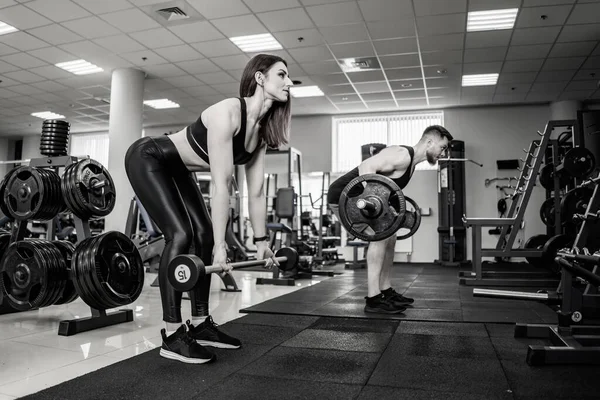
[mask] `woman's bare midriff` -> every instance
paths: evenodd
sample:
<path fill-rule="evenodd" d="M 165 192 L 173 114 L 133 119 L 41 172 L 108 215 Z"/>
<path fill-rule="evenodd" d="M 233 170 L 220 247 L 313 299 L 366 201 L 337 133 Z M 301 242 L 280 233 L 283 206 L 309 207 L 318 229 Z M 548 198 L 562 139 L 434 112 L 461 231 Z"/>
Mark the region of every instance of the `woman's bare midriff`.
<path fill-rule="evenodd" d="M 189 143 L 186 136 L 186 127 L 176 133 L 166 136 L 172 141 L 188 170 L 193 172 L 200 171 L 206 171 L 210 170 L 210 166 L 203 159 L 198 156 Z"/>

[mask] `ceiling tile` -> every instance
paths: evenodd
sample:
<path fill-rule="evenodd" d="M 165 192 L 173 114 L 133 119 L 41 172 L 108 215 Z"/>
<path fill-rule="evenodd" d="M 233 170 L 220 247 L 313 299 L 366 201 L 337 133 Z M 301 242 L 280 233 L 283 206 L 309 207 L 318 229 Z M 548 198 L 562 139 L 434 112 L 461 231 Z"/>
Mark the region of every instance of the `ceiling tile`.
<path fill-rule="evenodd" d="M 303 8 L 293 8 L 295 9 L 290 9 L 266 12 L 258 14 L 257 16 L 267 28 L 272 32 L 306 29 L 315 28 L 313 23 Z"/>
<path fill-rule="evenodd" d="M 29 71 L 22 70 L 20 71 L 16 71 L 4 73 L 4 75 L 10 78 L 23 83 L 29 83 L 42 81 L 46 80 L 44 78 Z"/>
<path fill-rule="evenodd" d="M 397 99 L 405 100 L 410 99 L 422 99 L 427 97 L 425 90 L 421 89 L 416 89 L 418 90 L 404 90 L 394 91 L 394 97 Z M 429 93 L 429 95 L 434 94 L 438 94 L 434 90 L 433 93 Z"/>
<path fill-rule="evenodd" d="M 586 42 L 572 43 L 556 43 L 553 47 L 548 57 L 565 57 L 588 56 L 593 51 L 597 44 L 597 42 L 591 41 Z"/>
<path fill-rule="evenodd" d="M 239 90 L 239 83 L 237 82 L 233 82 L 231 83 L 213 84 L 212 87 L 219 92 L 223 94 L 233 96 L 237 96 L 237 94 Z"/>
<path fill-rule="evenodd" d="M 168 63 L 169 64 L 153 65 L 144 66 L 143 69 L 150 77 L 155 78 L 162 78 L 182 76 L 188 74 L 186 72 L 176 66 L 172 64 Z"/>
<path fill-rule="evenodd" d="M 373 93 L 389 92 L 389 88 L 387 82 L 383 81 L 378 82 L 358 83 L 354 84 L 356 89 L 360 94 Z"/>
<path fill-rule="evenodd" d="M 364 24 L 351 24 L 347 25 L 343 25 L 332 27 L 327 27 L 319 28 L 324 38 L 329 44 L 344 43 L 365 41 L 369 40 L 368 34 L 365 28 Z"/>
<path fill-rule="evenodd" d="M 600 23 L 600 3 L 594 2 L 596 3 L 580 4 L 576 4 L 573 9 L 566 24 L 579 24 L 596 23 Z"/>
<path fill-rule="evenodd" d="M 403 20 L 401 21 L 394 21 L 372 22 L 367 23 L 367 27 L 370 35 L 373 40 L 398 38 L 407 37 L 416 37 L 414 21 L 410 20 Z"/>
<path fill-rule="evenodd" d="M 466 21 L 466 13 L 462 13 L 458 14 L 452 14 L 431 16 L 417 17 L 417 24 L 419 36 L 429 36 L 453 33 L 460 33 L 465 31 Z"/>
<path fill-rule="evenodd" d="M 375 56 L 375 52 L 371 43 L 372 42 L 356 42 L 354 43 L 344 44 L 330 45 L 331 50 L 338 59 L 343 58 L 372 57 Z"/>
<path fill-rule="evenodd" d="M 76 20 L 64 22 L 62 25 L 74 32 L 86 38 L 96 38 L 114 35 L 121 33 L 118 29 L 112 26 L 106 22 L 95 16 L 91 17 Z"/>
<path fill-rule="evenodd" d="M 600 57 L 595 57 L 589 57 L 585 62 L 582 67 L 584 69 L 592 69 L 599 68 L 600 66 Z"/>
<path fill-rule="evenodd" d="M 530 89 L 532 85 L 531 83 L 513 83 L 509 84 L 503 83 L 505 84 L 497 84 L 495 94 L 506 94 L 527 93 Z"/>
<path fill-rule="evenodd" d="M 359 0 L 358 4 L 365 20 L 369 22 L 372 21 L 392 20 L 405 19 L 413 19 L 412 5 L 410 0 Z"/>
<path fill-rule="evenodd" d="M 349 84 L 348 84 L 343 85 L 325 86 L 319 85 L 319 86 L 325 94 L 330 95 L 341 95 L 352 94 L 356 93 L 353 87 Z"/>
<path fill-rule="evenodd" d="M 386 69 L 386 75 L 389 81 L 390 80 L 415 79 L 421 79 L 423 74 L 420 67 L 416 67 L 412 68 L 406 68 L 390 69 Z"/>
<path fill-rule="evenodd" d="M 543 82 L 545 83 L 538 82 L 534 83 L 531 88 L 531 92 L 559 92 L 563 90 L 566 86 L 569 83 L 565 81 L 566 82 Z"/>
<path fill-rule="evenodd" d="M 18 71 L 20 68 L 11 64 L 5 62 L 0 60 L 0 73 L 8 72 L 13 71 Z"/>
<path fill-rule="evenodd" d="M 180 88 L 198 86 L 204 84 L 200 80 L 193 76 L 189 75 L 174 77 L 168 78 L 164 78 L 164 80 L 175 87 Z"/>
<path fill-rule="evenodd" d="M 198 86 L 183 88 L 183 90 L 193 96 L 200 96 L 213 95 L 220 94 L 215 89 L 210 86 L 206 85 L 201 85 L 199 86 Z"/>
<path fill-rule="evenodd" d="M 204 59 L 202 60 L 186 61 L 175 63 L 178 67 L 182 69 L 191 74 L 195 75 L 204 73 L 221 71 L 221 69 L 209 60 Z"/>
<path fill-rule="evenodd" d="M 340 103 L 345 104 L 343 103 L 356 102 L 361 102 L 361 100 L 359 96 L 355 94 L 347 94 L 343 95 L 330 95 L 331 100 L 336 104 Z"/>
<path fill-rule="evenodd" d="M 200 59 L 205 58 L 190 46 L 186 44 L 182 45 L 165 47 L 157 49 L 153 51 L 170 62 L 176 62 L 183 61 Z"/>
<path fill-rule="evenodd" d="M 3 22 L 20 30 L 24 30 L 41 26 L 47 25 L 52 23 L 52 21 L 33 11 L 22 5 L 17 5 L 17 6 L 2 8 L 1 17 Z"/>
<path fill-rule="evenodd" d="M 536 80 L 536 83 L 553 82 L 562 82 L 571 80 L 575 73 L 575 70 L 561 70 L 545 71 L 543 70 L 538 73 Z"/>
<path fill-rule="evenodd" d="M 424 52 L 421 53 L 422 60 L 424 65 L 439 65 L 459 63 L 463 61 L 463 50 L 454 50 L 452 51 L 446 51 Z"/>
<path fill-rule="evenodd" d="M 43 91 L 53 92 L 60 91 L 68 89 L 65 85 L 61 85 L 53 81 L 43 81 L 41 82 L 32 83 L 31 86 L 41 89 Z"/>
<path fill-rule="evenodd" d="M 336 104 L 336 105 L 340 111 L 341 112 L 358 112 L 367 110 L 366 106 L 361 102 L 346 102 L 348 103 L 340 104 Z"/>
<path fill-rule="evenodd" d="M 44 0 L 36 0 L 27 3 L 27 7 L 32 9 L 38 13 L 56 22 L 60 22 L 89 16 L 90 13 L 71 1 L 67 0 L 54 0 L 50 1 Z"/>
<path fill-rule="evenodd" d="M 527 94 L 525 93 L 515 93 L 513 94 L 495 94 L 493 100 L 493 102 L 497 104 L 509 103 L 524 102 Z"/>
<path fill-rule="evenodd" d="M 394 100 L 394 96 L 393 98 L 392 93 L 387 88 L 388 92 L 376 93 L 361 93 L 361 97 L 362 96 L 364 101 L 368 102 L 373 101 Z"/>
<path fill-rule="evenodd" d="M 314 29 L 309 29 L 305 30 L 298 30 L 283 32 L 277 32 L 273 33 L 273 35 L 283 47 L 288 49 L 291 48 L 311 46 L 319 45 L 324 43 L 324 41 L 320 34 L 318 30 Z"/>
<path fill-rule="evenodd" d="M 552 5 L 569 4 L 573 4 L 577 0 L 524 0 L 523 3 L 523 7 L 534 7 Z"/>
<path fill-rule="evenodd" d="M 268 0 L 244 0 L 244 2 L 253 12 L 258 13 L 262 12 L 282 9 L 293 8 L 301 6 L 298 0 L 280 0 L 276 1 Z"/>
<path fill-rule="evenodd" d="M 28 30 L 30 34 L 39 38 L 51 44 L 56 45 L 78 41 L 83 39 L 82 37 L 57 24 L 53 24 L 46 26 L 32 29 Z"/>
<path fill-rule="evenodd" d="M 101 14 L 131 8 L 135 7 L 126 0 L 112 0 L 108 1 L 88 0 L 73 0 L 73 1 L 89 11 L 95 14 Z"/>
<path fill-rule="evenodd" d="M 143 45 L 151 49 L 155 49 L 170 46 L 177 46 L 183 44 L 182 40 L 181 40 L 175 35 L 166 29 L 162 27 L 156 29 L 152 29 L 140 32 L 131 33 L 130 36 L 137 41 Z"/>
<path fill-rule="evenodd" d="M 169 29 L 179 37 L 189 43 L 209 41 L 219 39 L 223 39 L 224 37 L 217 29 L 207 21 L 198 22 L 170 27 Z"/>
<path fill-rule="evenodd" d="M 8 55 L 0 57 L 1 60 L 9 63 L 21 68 L 26 69 L 34 68 L 40 66 L 47 65 L 45 62 L 26 53 L 18 53 L 14 54 Z"/>
<path fill-rule="evenodd" d="M 112 25 L 119 28 L 122 32 L 128 33 L 151 29 L 154 28 L 160 28 L 160 24 L 151 18 L 142 11 L 138 9 L 127 9 L 116 12 L 108 13 L 100 15 L 100 18 Z"/>
<path fill-rule="evenodd" d="M 207 19 L 214 19 L 235 16 L 252 13 L 244 4 L 241 0 L 221 0 L 217 1 L 195 0 L 188 0 L 186 1 Z"/>
<path fill-rule="evenodd" d="M 579 68 L 585 60 L 585 57 L 570 57 L 566 58 L 548 58 L 543 66 L 543 70 L 547 71 L 554 70 L 570 70 Z"/>
<path fill-rule="evenodd" d="M 516 8 L 520 7 L 521 0 L 469 0 L 469 4 L 468 11 L 470 12 L 475 11 L 479 11 L 501 9 Z"/>
<path fill-rule="evenodd" d="M 598 87 L 598 81 L 599 80 L 596 79 L 592 80 L 583 80 L 573 81 L 568 84 L 565 88 L 565 91 L 594 91 L 599 88 Z M 11 90 L 15 90 L 12 87 Z"/>
<path fill-rule="evenodd" d="M 559 6 L 538 7 L 532 8 L 522 8 L 519 12 L 517 20 L 515 24 L 515 28 L 545 27 L 563 25 L 572 7 L 571 5 L 563 5 Z M 540 18 L 543 14 L 547 17 L 544 19 Z"/>
<path fill-rule="evenodd" d="M 229 55 L 242 54 L 242 51 L 229 40 L 227 39 L 222 39 L 206 42 L 192 43 L 191 46 L 197 50 L 206 57 L 216 57 Z"/>
<path fill-rule="evenodd" d="M 376 49 L 378 55 L 391 55 L 395 54 L 416 53 L 418 52 L 418 50 L 416 38 L 399 38 L 401 39 L 378 40 L 373 42 Z M 346 46 L 351 46 L 354 44 L 350 44 Z"/>
<path fill-rule="evenodd" d="M 505 62 L 503 67 L 502 72 L 535 72 L 540 70 L 544 61 L 543 59 L 537 59 L 535 60 L 509 60 Z"/>
<path fill-rule="evenodd" d="M 344 2 L 342 3 L 338 3 L 314 6 L 306 7 L 306 10 L 316 25 L 320 27 L 337 25 L 341 24 L 362 22 L 363 20 L 361 12 L 356 2 Z"/>
<path fill-rule="evenodd" d="M 466 34 L 465 48 L 477 48 L 500 47 L 508 46 L 511 39 L 511 31 L 490 31 L 488 32 L 470 32 Z"/>
<path fill-rule="evenodd" d="M 0 89 L 0 98 L 9 98 L 18 97 L 21 95 L 17 93 L 7 89 L 1 88 Z"/>
<path fill-rule="evenodd" d="M 396 103 L 393 101 L 373 101 L 367 103 L 368 108 L 372 110 L 390 110 L 397 109 Z M 414 105 L 413 100 L 410 100 L 411 106 L 415 106 L 416 108 L 416 105 Z"/>
<path fill-rule="evenodd" d="M 266 33 L 267 31 L 263 24 L 253 15 L 246 15 L 242 16 L 218 19 L 211 21 L 217 29 L 219 29 L 222 33 L 228 37 L 233 37 Z M 212 38 L 209 40 L 216 39 L 217 38 Z M 197 31 L 195 35 L 198 35 Z"/>
<path fill-rule="evenodd" d="M 533 28 L 515 29 L 511 41 L 511 45 L 527 45 L 549 43 L 554 43 L 562 27 L 558 26 L 559 27 L 547 27 Z"/>
<path fill-rule="evenodd" d="M 299 63 L 306 63 L 315 62 L 334 59 L 334 58 L 329 50 L 326 46 L 317 46 L 313 47 L 306 47 L 291 49 L 288 50 L 292 57 Z"/>
<path fill-rule="evenodd" d="M 420 0 L 414 3 L 415 11 L 416 16 L 436 15 L 440 14 L 467 13 L 467 0 L 456 0 L 452 1 L 442 0 Z"/>
<path fill-rule="evenodd" d="M 127 35 L 122 34 L 120 35 L 110 36 L 97 39 L 94 39 L 93 42 L 114 53 L 118 54 L 139 51 L 143 50 L 146 48 L 136 41 L 132 39 Z"/>
<path fill-rule="evenodd" d="M 560 95 L 557 100 L 577 100 L 582 101 L 587 99 L 594 93 L 593 89 L 588 91 L 566 91 L 560 94 Z"/>
<path fill-rule="evenodd" d="M 389 81 L 391 86 L 392 90 L 397 91 L 406 91 L 406 92 L 423 90 L 424 86 L 423 80 L 415 80 L 411 81 Z M 428 88 L 429 90 L 429 85 Z"/>
<path fill-rule="evenodd" d="M 29 85 L 21 84 L 23 85 L 19 85 L 11 86 L 10 90 L 23 95 L 30 95 L 43 93 L 45 91 L 38 88 Z"/>
<path fill-rule="evenodd" d="M 235 55 L 220 57 L 211 58 L 211 61 L 217 65 L 224 70 L 229 70 L 244 69 L 246 65 L 250 59 L 250 57 L 244 54 Z"/>
<path fill-rule="evenodd" d="M 336 61 L 324 61 L 312 63 L 302 63 L 301 66 L 304 71 L 309 74 L 322 74 L 337 73 L 341 72 L 341 68 L 339 66 Z"/>
<path fill-rule="evenodd" d="M 597 79 L 600 75 L 600 68 L 596 69 L 582 69 L 578 71 L 577 72 L 572 78 L 574 79 L 572 80 L 582 80 Z"/>
<path fill-rule="evenodd" d="M 458 50 L 463 49 L 464 46 L 465 34 L 462 33 L 458 34 L 452 34 L 437 36 L 419 37 L 419 44 L 421 51 L 427 51 Z"/>
<path fill-rule="evenodd" d="M 507 51 L 507 47 L 493 47 L 489 48 L 464 49 L 464 63 L 482 62 L 504 61 L 505 55 Z"/>
<path fill-rule="evenodd" d="M 2 43 L 0 43 L 0 56 L 10 54 L 18 53 L 20 51 L 18 50 Z"/>
<path fill-rule="evenodd" d="M 375 70 L 373 71 L 366 71 L 352 72 L 347 74 L 349 79 L 354 83 L 361 82 L 368 82 L 381 81 L 385 80 L 382 70 Z"/>
<path fill-rule="evenodd" d="M 512 73 L 506 72 L 502 72 L 498 79 L 498 84 L 513 83 L 530 83 L 536 78 L 537 72 L 518 72 Z"/>
<path fill-rule="evenodd" d="M 168 61 L 161 57 L 156 53 L 150 50 L 143 50 L 141 51 L 125 53 L 120 54 L 119 56 L 133 64 L 137 66 L 152 65 L 162 64 Z"/>
<path fill-rule="evenodd" d="M 45 78 L 53 80 L 63 78 L 67 78 L 73 76 L 73 75 L 55 66 L 51 65 L 52 66 L 47 66 L 35 68 L 31 69 L 30 71 Z"/>
<path fill-rule="evenodd" d="M 417 54 L 403 54 L 405 55 L 380 56 L 380 62 L 383 68 L 390 68 L 413 67 L 420 66 L 419 58 Z"/>
<path fill-rule="evenodd" d="M 0 35 L 0 42 L 4 43 L 10 46 L 18 49 L 22 51 L 26 51 L 36 49 L 47 47 L 50 45 L 46 42 L 41 40 L 25 32 L 15 32 L 13 33 L 4 35 Z"/>
<path fill-rule="evenodd" d="M 490 86 L 468 87 L 462 87 L 461 90 L 461 96 L 463 97 L 482 96 L 493 95 L 496 89 L 496 85 L 488 85 Z"/>
<path fill-rule="evenodd" d="M 548 54 L 553 44 L 537 44 L 539 45 L 517 46 L 510 46 L 506 58 L 508 60 L 517 60 L 530 59 L 545 58 Z"/>
<path fill-rule="evenodd" d="M 600 35 L 600 24 L 586 24 L 584 25 L 568 25 L 564 26 L 557 40 L 559 42 L 591 41 L 596 40 Z"/>
<path fill-rule="evenodd" d="M 487 62 L 483 63 L 472 63 L 464 64 L 463 69 L 463 74 L 482 74 L 495 73 L 499 73 L 502 68 L 502 62 Z"/>
<path fill-rule="evenodd" d="M 346 75 L 340 72 L 340 73 L 331 74 L 323 75 L 315 75 L 311 76 L 315 83 L 321 86 L 333 85 L 342 84 L 348 84 L 348 80 L 346 77 Z"/>

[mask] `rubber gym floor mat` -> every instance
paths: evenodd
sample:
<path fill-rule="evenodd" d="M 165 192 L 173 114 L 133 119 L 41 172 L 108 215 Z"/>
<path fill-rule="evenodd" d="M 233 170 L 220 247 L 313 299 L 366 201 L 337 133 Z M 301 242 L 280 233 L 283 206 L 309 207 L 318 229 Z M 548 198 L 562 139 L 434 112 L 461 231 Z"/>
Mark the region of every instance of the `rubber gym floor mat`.
<path fill-rule="evenodd" d="M 513 326 L 500 324 L 362 320 L 353 318 L 311 317 L 252 314 L 222 325 L 222 330 L 238 335 L 245 345 L 239 350 L 216 349 L 218 360 L 210 364 L 190 365 L 161 358 L 156 349 L 23 398 L 32 400 L 127 399 L 175 398 L 179 400 L 196 399 L 345 399 L 423 399 L 498 400 L 556 398 L 592 399 L 600 392 L 599 366 L 557 366 L 531 367 L 526 364 L 527 344 L 539 344 L 539 340 L 513 338 Z"/>
<path fill-rule="evenodd" d="M 299 290 L 241 310 L 244 313 L 264 313 L 343 317 L 420 321 L 464 322 L 515 323 L 557 323 L 556 313 L 547 305 L 537 302 L 521 300 L 473 297 L 473 287 L 459 285 L 457 275 L 458 269 L 429 265 L 407 265 L 393 266 L 390 278 L 393 287 L 405 296 L 414 298 L 415 302 L 400 314 L 373 314 L 364 312 L 365 298 L 368 293 L 366 281 L 367 273 L 362 270 L 331 278 Z M 536 287 L 524 287 L 517 290 L 536 292 L 542 288 Z M 508 287 L 496 287 L 500 290 L 516 290 Z"/>

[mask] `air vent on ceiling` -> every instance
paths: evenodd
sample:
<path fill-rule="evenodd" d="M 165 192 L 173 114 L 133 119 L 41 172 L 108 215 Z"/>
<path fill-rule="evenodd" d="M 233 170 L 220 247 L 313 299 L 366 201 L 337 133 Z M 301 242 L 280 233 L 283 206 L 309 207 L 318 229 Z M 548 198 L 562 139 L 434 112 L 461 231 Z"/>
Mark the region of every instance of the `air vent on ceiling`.
<path fill-rule="evenodd" d="M 183 10 L 178 7 L 167 7 L 169 8 L 165 8 L 157 10 L 156 9 L 156 13 L 157 13 L 168 21 L 172 21 L 186 19 L 190 18 Z"/>
<path fill-rule="evenodd" d="M 360 58 L 353 58 L 339 59 L 339 63 L 341 68 L 346 72 L 366 71 L 371 70 L 376 70 L 380 68 L 379 62 L 376 57 L 364 57 Z"/>

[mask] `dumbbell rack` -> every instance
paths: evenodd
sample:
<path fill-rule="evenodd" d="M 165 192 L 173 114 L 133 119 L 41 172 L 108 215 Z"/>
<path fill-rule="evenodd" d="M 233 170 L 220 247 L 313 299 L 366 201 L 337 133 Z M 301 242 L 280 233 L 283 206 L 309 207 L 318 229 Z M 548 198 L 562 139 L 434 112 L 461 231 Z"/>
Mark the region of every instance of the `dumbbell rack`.
<path fill-rule="evenodd" d="M 507 217 L 499 218 L 469 218 L 462 216 L 466 227 L 472 229 L 472 272 L 459 272 L 459 284 L 470 286 L 539 286 L 544 287 L 551 286 L 557 283 L 557 277 L 548 278 L 546 273 L 539 273 L 515 271 L 482 271 L 483 257 L 517 257 L 538 258 L 542 256 L 542 249 L 517 249 L 513 248 L 519 229 L 524 219 L 525 212 L 539 173 L 543 159 L 550 142 L 550 137 L 554 129 L 561 127 L 571 129 L 575 132 L 576 120 L 550 120 L 546 125 L 544 132 L 536 132 L 541 136 L 541 140 L 535 140 L 531 142 L 529 149 L 524 149 L 527 155 L 523 163 Z M 483 227 L 498 227 L 502 227 L 496 248 L 492 249 L 486 249 L 482 248 Z M 555 187 L 559 187 L 558 174 L 554 174 Z M 554 196 L 559 196 L 557 191 Z"/>
<path fill-rule="evenodd" d="M 69 336 L 88 331 L 122 323 L 133 321 L 133 310 L 129 309 L 124 309 L 108 313 L 106 309 L 97 309 L 90 307 L 91 313 L 91 317 L 85 317 L 69 320 L 64 320 L 59 323 L 58 335 L 63 336 Z M 68 156 L 62 156 L 58 157 L 52 157 L 31 159 L 29 163 L 29 167 L 46 168 L 53 168 L 58 174 L 58 169 L 62 167 L 66 167 L 79 161 L 78 157 Z M 83 220 L 75 215 L 73 215 L 76 231 L 78 244 L 92 236 L 88 220 Z M 13 228 L 10 243 L 18 241 L 24 240 L 28 221 L 23 219 Z M 53 240 L 56 228 L 55 220 L 51 220 L 47 230 L 47 240 Z"/>

